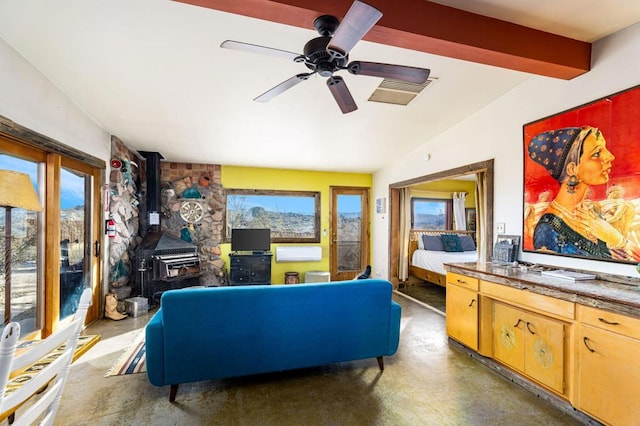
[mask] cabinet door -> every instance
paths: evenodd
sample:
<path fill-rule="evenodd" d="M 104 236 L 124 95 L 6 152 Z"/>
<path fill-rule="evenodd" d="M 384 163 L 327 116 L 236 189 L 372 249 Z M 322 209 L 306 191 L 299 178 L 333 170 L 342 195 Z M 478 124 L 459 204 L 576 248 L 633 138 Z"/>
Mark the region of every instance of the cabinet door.
<path fill-rule="evenodd" d="M 638 424 L 638 415 L 637 406 L 640 393 L 640 369 L 637 364 L 640 359 L 640 341 L 621 335 L 586 325 L 581 325 L 577 343 L 578 347 L 578 376 L 576 406 L 587 413 L 607 423 L 617 425 L 627 425 Z"/>
<path fill-rule="evenodd" d="M 533 379 L 561 394 L 564 394 L 564 346 L 565 336 L 564 323 L 542 316 L 527 312 L 524 318 L 525 322 L 523 331 L 525 338 L 524 360 L 525 368 L 524 372 Z"/>
<path fill-rule="evenodd" d="M 493 302 L 493 352 L 494 358 L 524 373 L 524 335 L 523 331 L 526 323 L 524 319 L 525 313 L 521 310 L 499 302 Z"/>
<path fill-rule="evenodd" d="M 447 335 L 474 350 L 478 350 L 478 295 L 476 291 L 471 290 L 454 285 L 448 284 L 446 288 L 446 321 Z"/>

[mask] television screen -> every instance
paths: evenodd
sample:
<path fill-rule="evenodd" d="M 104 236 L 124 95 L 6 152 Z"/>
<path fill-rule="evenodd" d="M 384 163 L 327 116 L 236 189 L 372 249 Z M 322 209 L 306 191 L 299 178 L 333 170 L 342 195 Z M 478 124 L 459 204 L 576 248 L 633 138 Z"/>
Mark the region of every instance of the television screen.
<path fill-rule="evenodd" d="M 260 229 L 251 229 L 233 228 L 231 232 L 231 251 L 270 251 L 270 228 Z"/>

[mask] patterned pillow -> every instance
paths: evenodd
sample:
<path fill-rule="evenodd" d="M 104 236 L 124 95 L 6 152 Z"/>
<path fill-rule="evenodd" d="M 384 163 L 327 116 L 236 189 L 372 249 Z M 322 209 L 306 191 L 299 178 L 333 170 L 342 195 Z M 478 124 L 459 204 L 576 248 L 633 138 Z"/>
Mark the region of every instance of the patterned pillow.
<path fill-rule="evenodd" d="M 424 250 L 439 251 L 444 251 L 443 244 L 439 236 L 435 235 L 422 235 Z"/>
<path fill-rule="evenodd" d="M 443 234 L 440 236 L 444 249 L 444 251 L 449 252 L 463 252 L 461 245 L 458 235 L 454 234 Z"/>
<path fill-rule="evenodd" d="M 462 250 L 465 251 L 475 251 L 476 247 L 472 237 L 468 235 L 460 235 L 459 238 Z"/>

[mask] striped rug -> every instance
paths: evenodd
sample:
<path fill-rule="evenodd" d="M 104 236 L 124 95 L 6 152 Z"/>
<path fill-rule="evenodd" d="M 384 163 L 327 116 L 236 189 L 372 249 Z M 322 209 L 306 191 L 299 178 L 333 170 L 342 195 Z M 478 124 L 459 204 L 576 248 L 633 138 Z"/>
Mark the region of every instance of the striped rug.
<path fill-rule="evenodd" d="M 141 373 L 146 372 L 145 334 L 143 329 L 135 338 L 131 345 L 127 348 L 118 360 L 107 373 L 104 377 Z"/>

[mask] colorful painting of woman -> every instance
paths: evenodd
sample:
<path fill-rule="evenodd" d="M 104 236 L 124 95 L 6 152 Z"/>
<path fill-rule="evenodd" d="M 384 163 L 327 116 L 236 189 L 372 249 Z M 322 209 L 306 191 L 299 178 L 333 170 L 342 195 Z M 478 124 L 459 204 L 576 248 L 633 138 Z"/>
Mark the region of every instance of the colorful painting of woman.
<path fill-rule="evenodd" d="M 588 199 L 592 187 L 606 185 L 609 181 L 615 157 L 607 148 L 605 137 L 598 128 L 589 126 L 562 128 L 539 133 L 530 140 L 527 148 L 529 156 L 534 162 L 545 168 L 546 172 L 561 185 L 555 197 L 544 211 L 535 226 L 533 233 L 533 246 L 536 251 L 544 251 L 577 256 L 605 259 L 635 261 L 640 260 L 640 247 L 601 215 L 599 205 Z"/>

